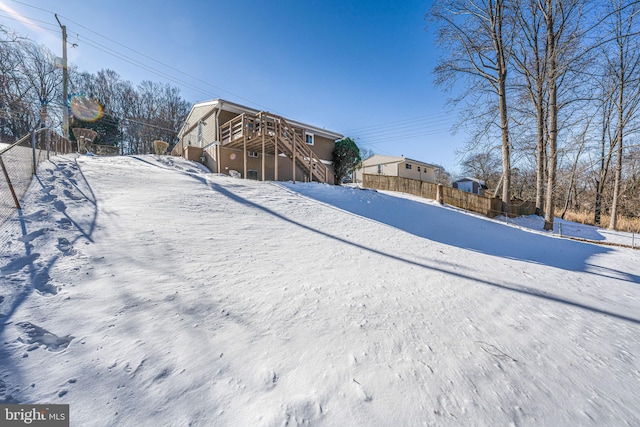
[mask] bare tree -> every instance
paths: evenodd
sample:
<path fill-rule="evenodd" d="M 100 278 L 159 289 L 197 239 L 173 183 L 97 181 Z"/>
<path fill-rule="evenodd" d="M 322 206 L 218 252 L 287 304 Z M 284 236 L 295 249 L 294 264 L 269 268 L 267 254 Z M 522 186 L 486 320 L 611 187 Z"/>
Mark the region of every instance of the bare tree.
<path fill-rule="evenodd" d="M 493 94 L 498 113 L 498 119 L 501 138 L 502 166 L 502 209 L 507 212 L 510 199 L 511 161 L 509 134 L 509 121 L 507 95 L 507 82 L 508 66 L 511 50 L 512 27 L 507 20 L 507 2 L 503 0 L 480 0 L 473 2 L 462 0 L 446 0 L 434 3 L 429 16 L 438 24 L 438 42 L 446 52 L 446 56 L 435 69 L 437 84 L 450 84 L 464 77 L 472 83 L 467 93 L 480 92 Z"/>
<path fill-rule="evenodd" d="M 602 208 L 604 193 L 611 162 L 615 151 L 615 137 L 612 133 L 612 122 L 614 118 L 615 105 L 614 94 L 615 81 L 611 72 L 605 67 L 603 75 L 600 79 L 595 79 L 599 84 L 599 95 L 600 124 L 599 147 L 597 154 L 597 161 L 593 163 L 598 166 L 598 170 L 594 172 L 595 192 L 594 215 L 594 223 L 598 225 L 601 223 Z"/>
<path fill-rule="evenodd" d="M 574 59 L 572 55 L 579 44 L 578 29 L 581 23 L 581 8 L 582 2 L 578 0 L 540 0 L 538 5 L 544 18 L 546 30 L 546 38 L 545 53 L 548 112 L 548 166 L 545 207 L 545 230 L 552 230 L 554 225 L 555 209 L 556 183 L 558 164 L 558 151 L 559 111 L 562 105 L 558 99 L 558 94 L 564 78 L 569 72 Z"/>
<path fill-rule="evenodd" d="M 23 42 L 22 47 L 24 55 L 24 60 L 21 64 L 21 70 L 28 88 L 27 94 L 33 104 L 38 105 L 39 111 L 39 123 L 40 127 L 45 127 L 48 125 L 47 120 L 52 119 L 50 125 L 56 125 L 60 123 L 60 112 L 63 108 L 62 103 L 62 73 L 60 68 L 56 67 L 55 56 L 47 49 L 43 46 L 28 42 Z M 52 112 L 50 106 L 54 107 Z M 54 116 L 50 117 L 52 113 Z"/>
<path fill-rule="evenodd" d="M 590 120 L 588 120 L 585 127 L 580 134 L 576 136 L 576 142 L 572 145 L 577 146 L 576 153 L 570 169 L 568 182 L 566 188 L 566 192 L 565 203 L 560 217 L 564 219 L 572 201 L 576 204 L 578 203 L 578 198 L 576 182 L 578 173 L 578 167 L 581 155 L 585 146 L 586 141 L 589 130 Z"/>
<path fill-rule="evenodd" d="M 623 145 L 628 126 L 638 116 L 640 104 L 640 47 L 638 43 L 638 34 L 639 28 L 637 15 L 640 11 L 640 8 L 636 2 L 629 3 L 622 0 L 612 0 L 610 5 L 613 9 L 612 18 L 612 30 L 614 38 L 614 47 L 611 51 L 611 55 L 607 57 L 608 68 L 612 70 L 615 81 L 615 97 L 616 125 L 615 138 L 616 152 L 615 179 L 609 228 L 615 229 L 618 215 L 618 207 L 621 191 L 623 163 Z"/>
<path fill-rule="evenodd" d="M 546 97 L 547 93 L 546 78 L 545 43 L 544 30 L 545 20 L 537 0 L 521 0 L 516 2 L 515 13 L 519 30 L 519 35 L 516 39 L 517 52 L 512 57 L 516 70 L 523 76 L 526 95 L 530 100 L 535 118 L 536 140 L 536 191 L 535 198 L 537 215 L 541 215 L 544 210 L 544 184 L 547 161 L 546 152 L 547 148 L 546 133 L 547 109 Z"/>
<path fill-rule="evenodd" d="M 24 40 L 0 25 L 0 141 L 13 141 L 29 132 L 33 127 L 36 120 L 29 107 L 26 94 L 28 87 L 24 84 L 20 69 L 21 65 L 24 60 L 21 45 Z"/>
<path fill-rule="evenodd" d="M 500 170 L 501 162 L 499 155 L 492 151 L 488 151 L 480 153 L 469 153 L 463 160 L 461 164 L 463 175 L 478 179 L 483 180 L 489 188 L 495 189 L 501 176 Z"/>
<path fill-rule="evenodd" d="M 75 118 L 84 124 L 104 131 L 100 136 L 100 142 L 120 145 L 122 154 L 152 152 L 152 140 L 161 139 L 170 143 L 175 142 L 177 134 L 190 110 L 190 104 L 181 98 L 179 89 L 166 84 L 144 81 L 136 87 L 130 82 L 122 80 L 116 71 L 107 69 L 99 71 L 95 74 L 79 72 L 72 65 L 69 69 L 71 93 L 90 99 L 96 111 L 95 117 L 85 116 Z M 63 108 L 67 108 L 62 99 L 62 71 L 56 64 L 55 57 L 49 50 L 27 39 L 18 37 L 0 24 L 0 140 L 14 140 L 38 126 L 50 126 L 57 127 L 61 125 Z"/>

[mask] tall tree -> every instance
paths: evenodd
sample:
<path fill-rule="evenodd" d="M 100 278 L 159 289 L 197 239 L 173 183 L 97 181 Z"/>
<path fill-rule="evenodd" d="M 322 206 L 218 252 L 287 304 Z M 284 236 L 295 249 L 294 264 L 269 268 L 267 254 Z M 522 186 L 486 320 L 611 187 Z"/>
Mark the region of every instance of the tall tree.
<path fill-rule="evenodd" d="M 548 166 L 545 208 L 545 217 L 544 230 L 552 230 L 554 226 L 557 168 L 558 170 L 558 150 L 559 112 L 564 104 L 559 102 L 558 95 L 565 78 L 569 73 L 574 62 L 576 48 L 579 44 L 578 29 L 582 22 L 581 9 L 583 2 L 579 0 L 539 0 L 538 5 L 544 18 L 546 31 L 545 57 L 548 112 Z"/>
<path fill-rule="evenodd" d="M 512 47 L 513 25 L 508 20 L 508 3 L 504 0 L 480 0 L 473 2 L 465 0 L 445 0 L 434 3 L 429 16 L 438 24 L 438 42 L 446 53 L 435 70 L 437 84 L 452 84 L 462 78 L 466 78 L 472 82 L 466 93 L 476 96 L 481 92 L 492 94 L 498 114 L 498 123 L 501 140 L 502 164 L 502 209 L 507 212 L 510 199 L 511 167 L 507 89 L 508 66 Z"/>
<path fill-rule="evenodd" d="M 613 72 L 615 82 L 616 140 L 616 154 L 615 178 L 609 228 L 615 229 L 618 215 L 618 207 L 621 190 L 622 178 L 624 141 L 628 126 L 638 116 L 640 103 L 640 46 L 638 42 L 638 35 L 640 28 L 637 15 L 640 11 L 639 3 L 620 0 L 611 0 L 612 14 L 612 30 L 614 38 L 614 47 L 611 51 L 611 56 L 607 57 L 608 65 Z"/>
<path fill-rule="evenodd" d="M 546 149 L 547 151 L 546 130 L 547 109 L 546 96 L 547 91 L 546 82 L 546 72 L 544 27 L 545 21 L 537 0 L 520 0 L 515 2 L 515 15 L 517 19 L 518 33 L 516 40 L 516 53 L 512 57 L 517 71 L 524 79 L 525 96 L 529 99 L 535 119 L 536 139 L 536 191 L 535 196 L 536 214 L 541 215 L 544 210 L 544 184 L 547 162 Z"/>
<path fill-rule="evenodd" d="M 602 78 L 595 80 L 598 84 L 599 100 L 597 107 L 600 113 L 600 121 L 599 150 L 597 153 L 597 160 L 595 164 L 597 167 L 593 174 L 593 178 L 595 185 L 594 222 L 598 226 L 601 222 L 601 218 L 604 193 L 610 166 L 615 150 L 614 138 L 611 134 L 612 123 L 614 112 L 614 90 L 615 84 L 613 74 L 605 66 Z"/>
<path fill-rule="evenodd" d="M 0 141 L 7 142 L 12 142 L 25 135 L 34 127 L 35 117 L 31 112 L 27 99 L 26 93 L 28 89 L 20 72 L 21 65 L 24 60 L 21 46 L 23 41 L 16 35 L 0 25 Z"/>
<path fill-rule="evenodd" d="M 56 66 L 55 57 L 50 51 L 43 46 L 29 42 L 25 42 L 22 47 L 24 54 L 24 60 L 21 64 L 21 70 L 29 89 L 27 93 L 34 104 L 38 105 L 39 113 L 39 127 L 45 127 L 51 124 L 56 124 L 60 122 L 60 112 L 62 109 L 62 73 L 59 67 Z M 58 114 L 50 117 L 50 114 Z"/>

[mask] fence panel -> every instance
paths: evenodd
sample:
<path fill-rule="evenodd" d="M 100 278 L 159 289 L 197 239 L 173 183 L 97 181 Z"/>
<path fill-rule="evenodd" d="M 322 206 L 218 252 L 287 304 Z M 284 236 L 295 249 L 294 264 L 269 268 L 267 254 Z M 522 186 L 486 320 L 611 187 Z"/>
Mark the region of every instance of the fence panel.
<path fill-rule="evenodd" d="M 436 200 L 437 184 L 393 176 L 375 175 L 364 174 L 363 177 L 363 186 L 367 188 L 374 188 L 385 191 L 391 191 L 402 192 L 418 196 Z M 443 187 L 443 202 L 447 204 L 484 215 L 491 218 L 502 214 L 502 204 L 500 199 L 486 197 L 464 191 L 450 187 Z M 535 213 L 535 203 L 523 201 L 519 201 L 513 200 L 509 207 L 509 216 L 513 216 L 530 215 Z"/>

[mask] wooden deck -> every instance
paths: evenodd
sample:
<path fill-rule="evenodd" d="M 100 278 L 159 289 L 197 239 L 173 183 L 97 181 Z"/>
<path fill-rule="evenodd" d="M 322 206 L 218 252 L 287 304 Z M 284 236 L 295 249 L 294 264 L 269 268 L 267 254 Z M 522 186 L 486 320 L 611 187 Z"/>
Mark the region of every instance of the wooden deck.
<path fill-rule="evenodd" d="M 262 174 L 263 180 L 265 175 L 265 155 L 274 155 L 275 180 L 278 180 L 278 159 L 282 154 L 291 159 L 294 183 L 296 179 L 296 166 L 308 172 L 309 179 L 324 183 L 329 181 L 329 169 L 313 151 L 305 141 L 305 134 L 303 129 L 293 127 L 282 117 L 265 112 L 261 112 L 255 115 L 244 113 L 234 118 L 220 126 L 221 146 L 243 150 L 244 156 L 244 177 L 247 178 L 247 152 L 257 152 L 262 154 Z"/>

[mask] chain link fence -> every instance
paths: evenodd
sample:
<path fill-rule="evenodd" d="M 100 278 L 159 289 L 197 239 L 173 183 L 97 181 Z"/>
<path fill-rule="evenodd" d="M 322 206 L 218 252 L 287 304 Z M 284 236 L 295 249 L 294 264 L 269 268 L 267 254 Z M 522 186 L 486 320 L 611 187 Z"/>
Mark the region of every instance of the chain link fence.
<path fill-rule="evenodd" d="M 15 210 L 21 208 L 20 201 L 28 188 L 39 164 L 54 155 L 70 153 L 72 149 L 72 143 L 50 129 L 40 129 L 23 137 L 11 144 L 0 144 L 0 224 L 4 222 L 14 214 Z"/>

